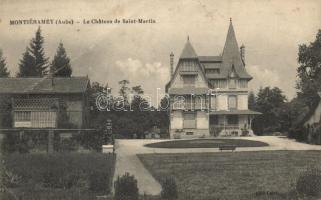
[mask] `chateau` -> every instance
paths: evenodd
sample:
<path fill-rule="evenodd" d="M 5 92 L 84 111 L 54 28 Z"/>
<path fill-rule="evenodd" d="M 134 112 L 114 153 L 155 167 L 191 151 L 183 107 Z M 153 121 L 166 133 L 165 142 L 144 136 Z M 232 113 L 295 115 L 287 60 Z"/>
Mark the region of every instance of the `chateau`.
<path fill-rule="evenodd" d="M 215 136 L 231 136 L 252 135 L 251 124 L 252 118 L 260 113 L 248 109 L 248 83 L 252 78 L 245 69 L 245 48 L 243 44 L 239 49 L 231 19 L 223 52 L 220 56 L 198 56 L 188 38 L 184 48 L 179 58 L 176 68 L 174 68 L 174 56 L 172 52 L 170 56 L 171 77 L 169 82 L 166 86 L 166 91 L 169 95 L 170 99 L 170 138 L 189 138 Z"/>

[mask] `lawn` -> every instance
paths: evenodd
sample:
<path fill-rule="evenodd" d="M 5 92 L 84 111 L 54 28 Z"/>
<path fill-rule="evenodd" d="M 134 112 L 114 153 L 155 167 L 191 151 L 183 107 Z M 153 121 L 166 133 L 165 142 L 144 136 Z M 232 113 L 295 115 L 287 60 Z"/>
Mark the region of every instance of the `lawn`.
<path fill-rule="evenodd" d="M 155 143 L 153 143 L 145 145 L 146 147 L 159 148 L 217 148 L 221 145 L 234 145 L 238 147 L 261 147 L 268 146 L 268 144 L 263 142 L 258 141 L 254 141 L 243 139 L 196 139 L 194 140 L 179 140 L 167 141 Z"/>
<path fill-rule="evenodd" d="M 16 196 L 16 199 L 32 200 L 37 199 L 53 200 L 54 199 L 82 199 L 86 200 L 95 199 L 97 195 L 105 195 L 111 192 L 112 181 L 114 170 L 114 166 L 115 156 L 99 153 L 65 153 L 43 154 L 21 154 L 15 153 L 2 156 L 4 166 L 1 166 L 1 176 L 6 188 L 6 194 L 0 193 L 0 199 L 12 199 L 12 196 Z"/>
<path fill-rule="evenodd" d="M 232 200 L 241 199 L 284 199 L 290 192 L 294 190 L 296 181 L 299 175 L 309 167 L 321 167 L 321 151 L 263 151 L 261 152 L 237 152 L 231 153 L 227 152 L 219 153 L 170 154 L 149 154 L 137 155 L 140 159 L 155 178 L 161 182 L 162 178 L 170 176 L 175 178 L 178 186 L 179 196 L 180 200 L 230 199 Z M 273 194 L 278 198 L 262 198 L 261 194 L 267 193 Z"/>

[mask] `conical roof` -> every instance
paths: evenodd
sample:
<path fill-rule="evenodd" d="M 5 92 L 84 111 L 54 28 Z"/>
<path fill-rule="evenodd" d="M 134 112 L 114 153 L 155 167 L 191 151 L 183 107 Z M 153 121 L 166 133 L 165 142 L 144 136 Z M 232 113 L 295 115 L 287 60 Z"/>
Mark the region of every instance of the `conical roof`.
<path fill-rule="evenodd" d="M 233 64 L 235 69 L 235 70 L 238 75 L 243 78 L 251 78 L 251 77 L 246 71 L 243 63 L 241 57 L 238 44 L 236 38 L 232 22 L 230 19 L 230 23 L 228 31 L 224 48 L 222 56 L 222 60 L 224 69 L 227 73 L 231 72 Z"/>
<path fill-rule="evenodd" d="M 183 59 L 194 58 L 198 58 L 198 57 L 194 49 L 189 40 L 189 36 L 187 40 L 187 41 L 181 54 L 180 58 Z"/>

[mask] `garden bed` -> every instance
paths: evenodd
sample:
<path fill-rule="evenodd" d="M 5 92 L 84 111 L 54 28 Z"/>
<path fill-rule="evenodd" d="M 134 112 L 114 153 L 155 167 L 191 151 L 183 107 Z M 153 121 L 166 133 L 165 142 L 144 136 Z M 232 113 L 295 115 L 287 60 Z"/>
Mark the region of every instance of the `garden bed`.
<path fill-rule="evenodd" d="M 45 199 L 49 200 L 56 199 L 96 199 L 96 196 L 110 194 L 114 169 L 115 156 L 98 153 L 67 153 L 43 154 L 16 154 L 9 154 L 3 157 L 4 165 L 2 169 L 2 176 L 5 181 L 5 186 L 7 189 L 7 196 L 16 196 L 17 198 L 22 197 L 27 200 L 36 199 Z"/>
<path fill-rule="evenodd" d="M 179 140 L 167 141 L 155 143 L 148 144 L 144 145 L 147 147 L 160 148 L 219 148 L 220 145 L 233 145 L 237 147 L 261 147 L 268 146 L 268 144 L 263 142 L 243 139 L 193 139 L 191 140 Z"/>

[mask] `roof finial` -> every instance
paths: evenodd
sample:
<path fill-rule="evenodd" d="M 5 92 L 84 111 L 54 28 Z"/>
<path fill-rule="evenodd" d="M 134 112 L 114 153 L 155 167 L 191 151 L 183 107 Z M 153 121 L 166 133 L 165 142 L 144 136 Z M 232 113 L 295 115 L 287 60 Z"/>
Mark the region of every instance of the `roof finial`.
<path fill-rule="evenodd" d="M 230 16 L 230 23 L 232 23 L 232 18 Z"/>
<path fill-rule="evenodd" d="M 189 41 L 189 34 L 187 37 L 187 41 Z"/>

